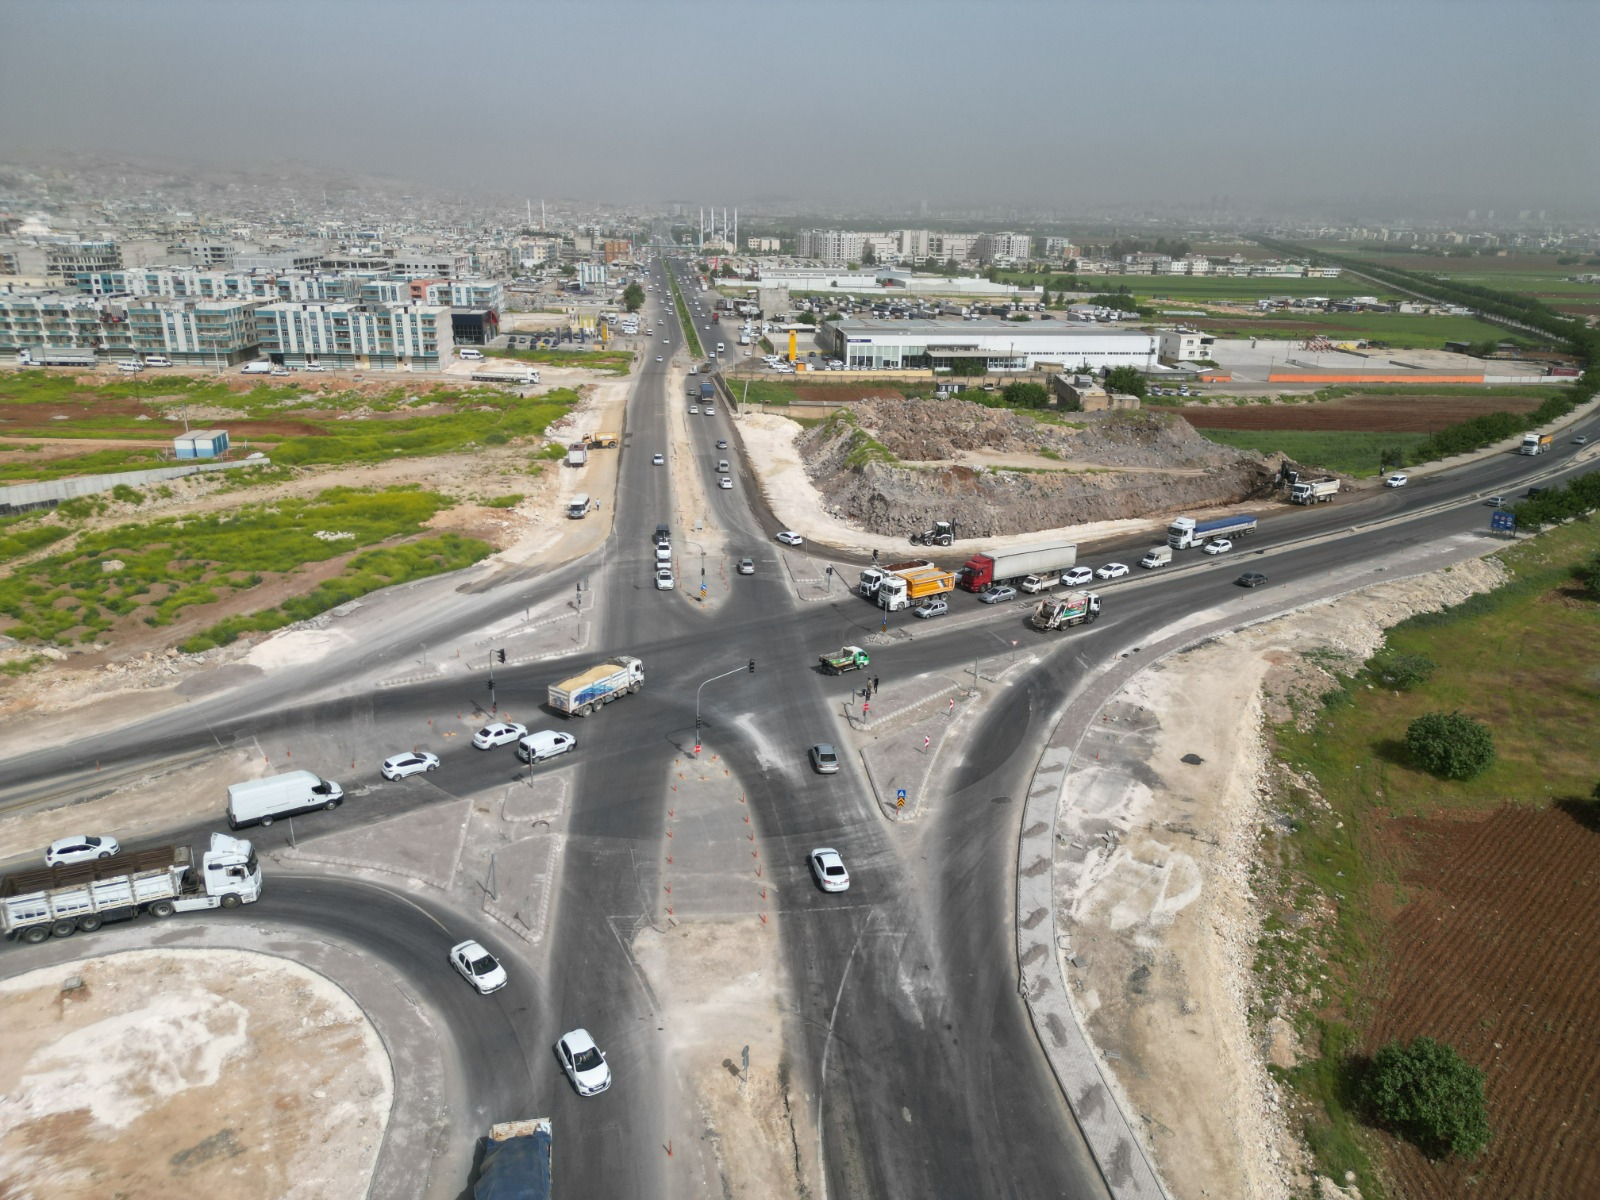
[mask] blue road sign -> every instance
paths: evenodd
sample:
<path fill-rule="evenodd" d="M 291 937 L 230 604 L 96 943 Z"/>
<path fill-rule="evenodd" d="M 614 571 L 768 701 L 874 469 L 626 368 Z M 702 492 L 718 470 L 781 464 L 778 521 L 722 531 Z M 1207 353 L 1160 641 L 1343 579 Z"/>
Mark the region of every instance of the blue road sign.
<path fill-rule="evenodd" d="M 906 799 L 906 789 L 902 788 L 897 789 L 897 799 L 902 800 Z"/>
<path fill-rule="evenodd" d="M 1513 513 L 1504 511 L 1496 511 L 1491 513 L 1491 530 L 1495 532 L 1511 533 L 1515 531 L 1515 517 Z"/>

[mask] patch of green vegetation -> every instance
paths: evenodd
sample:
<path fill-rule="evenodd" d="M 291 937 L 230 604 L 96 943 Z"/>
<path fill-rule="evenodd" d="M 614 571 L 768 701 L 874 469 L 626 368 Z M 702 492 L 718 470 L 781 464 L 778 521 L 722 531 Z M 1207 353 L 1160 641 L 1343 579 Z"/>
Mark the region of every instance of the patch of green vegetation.
<path fill-rule="evenodd" d="M 521 493 L 512 493 L 487 499 L 481 502 L 484 507 L 498 509 L 512 509 L 526 497 Z"/>
<path fill-rule="evenodd" d="M 269 632 L 312 617 L 379 589 L 471 566 L 494 551 L 487 543 L 450 533 L 356 555 L 339 575 L 325 582 L 307 594 L 287 600 L 281 605 L 246 615 L 227 618 L 184 640 L 179 647 L 187 654 L 229 644 L 245 632 Z"/>
<path fill-rule="evenodd" d="M 492 358 L 513 359 L 530 363 L 584 368 L 624 376 L 630 372 L 634 355 L 632 351 L 611 349 L 577 350 L 551 349 L 547 348 L 510 350 L 484 348 L 485 355 Z"/>
<path fill-rule="evenodd" d="M 444 454 L 496 443 L 492 435 L 503 435 L 503 439 L 541 436 L 552 422 L 565 415 L 580 397 L 570 389 L 558 389 L 542 396 L 526 399 L 507 393 L 485 389 L 471 394 L 472 404 L 448 414 L 370 422 L 331 422 L 327 432 L 321 436 L 289 438 L 277 444 L 269 454 L 278 467 L 378 461 L 399 455 L 416 456 Z"/>
<path fill-rule="evenodd" d="M 83 534 L 69 551 L 20 566 L 0 582 L 0 631 L 20 640 L 70 642 L 142 610 L 146 623 L 166 625 L 187 607 L 213 602 L 227 591 L 254 586 L 263 573 L 287 573 L 392 538 L 420 533 L 429 519 L 449 503 L 443 496 L 413 489 L 365 490 L 335 487 L 313 498 L 247 505 L 230 512 L 123 525 Z M 124 565 L 109 572 L 101 565 L 113 559 Z"/>
<path fill-rule="evenodd" d="M 854 414 L 849 409 L 841 409 L 826 419 L 825 428 L 831 437 L 843 431 L 844 426 L 850 427 L 844 462 L 847 469 L 858 470 L 871 462 L 893 464 L 899 461 L 888 448 L 861 429 Z"/>
<path fill-rule="evenodd" d="M 1270 431 L 1199 428 L 1198 432 L 1211 441 L 1238 449 L 1256 451 L 1264 454 L 1283 453 L 1295 462 L 1339 472 L 1358 478 L 1374 476 L 1380 472 L 1380 457 L 1384 451 L 1395 449 L 1406 451 L 1427 441 L 1427 435 L 1420 433 L 1381 433 L 1338 431 Z"/>
<path fill-rule="evenodd" d="M 567 449 L 557 442 L 552 441 L 541 447 L 532 457 L 536 460 L 554 461 L 564 459 L 567 453 Z"/>
<path fill-rule="evenodd" d="M 23 658 L 8 660 L 0 663 L 0 673 L 13 678 L 22 677 L 50 660 L 45 655 L 30 655 Z"/>
<path fill-rule="evenodd" d="M 1315 779 L 1320 801 L 1296 785 L 1278 800 L 1288 826 L 1258 867 L 1256 883 L 1276 893 L 1279 917 L 1264 928 L 1255 968 L 1265 1004 L 1287 994 L 1307 997 L 1316 989 L 1315 1016 L 1303 1019 L 1303 1039 L 1320 1043 L 1321 1053 L 1282 1075 L 1320 1110 L 1305 1131 L 1323 1171 L 1337 1178 L 1354 1169 L 1365 1196 L 1373 1179 L 1356 1114 L 1362 1110 L 1352 1066 L 1371 997 L 1382 987 L 1390 914 L 1405 899 L 1403 850 L 1379 828 L 1398 817 L 1489 811 L 1507 803 L 1541 806 L 1589 794 L 1594 785 L 1593 714 L 1600 699 L 1600 604 L 1579 597 L 1573 574 L 1600 552 L 1600 523 L 1578 520 L 1499 554 L 1512 576 L 1509 583 L 1443 611 L 1413 616 L 1387 631 L 1385 649 L 1351 675 L 1341 676 L 1305 729 L 1291 721 L 1274 729 L 1277 755 L 1301 778 Z M 1499 753 L 1480 773 L 1466 779 L 1440 779 L 1417 764 L 1401 733 L 1426 712 L 1464 712 L 1491 730 Z M 1413 665 L 1403 691 L 1390 686 L 1397 663 Z M 1321 922 L 1282 919 L 1321 912 L 1330 915 Z"/>
<path fill-rule="evenodd" d="M 147 469 L 161 465 L 160 452 L 154 448 L 133 448 L 126 450 L 101 450 L 86 454 L 39 460 L 18 459 L 9 455 L 0 458 L 0 481 L 43 481 L 97 474 L 105 474 Z"/>
<path fill-rule="evenodd" d="M 41 524 L 42 513 L 32 513 L 10 518 L 0 518 L 0 565 L 53 544 L 69 536 L 73 531 L 64 524 Z"/>

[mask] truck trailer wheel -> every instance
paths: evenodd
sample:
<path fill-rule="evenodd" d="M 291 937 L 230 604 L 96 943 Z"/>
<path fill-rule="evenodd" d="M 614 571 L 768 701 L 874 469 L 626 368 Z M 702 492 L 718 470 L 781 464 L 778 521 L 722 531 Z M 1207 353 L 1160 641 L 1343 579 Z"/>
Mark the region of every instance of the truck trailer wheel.
<path fill-rule="evenodd" d="M 230 909 L 239 907 L 242 903 L 241 897 L 235 893 L 229 893 L 221 897 L 221 907 Z"/>
<path fill-rule="evenodd" d="M 49 927 L 42 925 L 30 926 L 22 932 L 22 940 L 29 944 L 38 944 L 44 942 L 50 935 Z"/>
<path fill-rule="evenodd" d="M 58 919 L 50 925 L 50 932 L 53 937 L 62 938 L 68 937 L 75 933 L 77 928 L 76 921 L 69 919 Z"/>
<path fill-rule="evenodd" d="M 171 900 L 159 900 L 149 906 L 148 911 L 153 917 L 162 918 L 171 916 L 176 910 Z"/>
<path fill-rule="evenodd" d="M 104 923 L 100 916 L 91 914 L 78 918 L 76 924 L 79 931 L 89 933 L 97 931 Z"/>

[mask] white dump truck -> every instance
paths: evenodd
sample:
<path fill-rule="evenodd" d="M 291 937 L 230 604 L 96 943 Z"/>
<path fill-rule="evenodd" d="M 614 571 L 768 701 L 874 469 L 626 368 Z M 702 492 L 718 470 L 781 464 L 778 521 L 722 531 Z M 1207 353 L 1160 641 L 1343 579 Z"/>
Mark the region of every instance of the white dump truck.
<path fill-rule="evenodd" d="M 566 679 L 548 686 L 548 704 L 551 710 L 569 716 L 586 716 L 617 699 L 643 690 L 644 664 L 637 658 L 619 655 Z"/>
<path fill-rule="evenodd" d="M 143 913 L 162 918 L 179 912 L 220 907 L 232 908 L 259 899 L 262 885 L 261 869 L 250 842 L 216 832 L 196 874 L 191 848 L 177 845 L 124 853 L 116 857 L 62 867 L 26 869 L 0 878 L 0 928 L 7 936 L 37 945 L 48 938 L 95 931 L 105 922 L 132 919 Z"/>
<path fill-rule="evenodd" d="M 1293 484 L 1289 498 L 1292 503 L 1303 505 L 1311 505 L 1323 502 L 1331 502 L 1340 490 L 1340 482 L 1337 478 L 1330 477 L 1316 480 L 1300 481 Z"/>

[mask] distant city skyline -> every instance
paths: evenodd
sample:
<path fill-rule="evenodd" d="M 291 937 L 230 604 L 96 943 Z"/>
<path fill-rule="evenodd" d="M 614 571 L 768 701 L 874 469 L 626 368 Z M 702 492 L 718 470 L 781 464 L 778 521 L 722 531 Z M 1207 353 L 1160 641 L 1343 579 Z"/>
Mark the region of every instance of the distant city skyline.
<path fill-rule="evenodd" d="M 0 8 L 0 146 L 25 162 L 65 153 L 155 158 L 219 169 L 298 163 L 313 171 L 382 175 L 455 192 L 651 204 L 689 195 L 731 205 L 819 211 L 905 211 L 908 220 L 949 210 L 1086 211 L 1123 210 L 1228 211 L 1440 216 L 1542 209 L 1570 216 L 1595 213 L 1600 183 L 1593 119 L 1600 93 L 1589 55 L 1600 39 L 1600 8 L 1568 3 L 1270 4 L 1227 0 L 1203 6 L 1159 0 L 1110 8 L 1073 3 L 815 3 L 804 8 L 728 3 L 647 4 L 618 0 L 604 11 L 557 3 L 482 3 L 469 8 L 403 3 L 220 5 L 192 0 L 64 1 Z"/>

